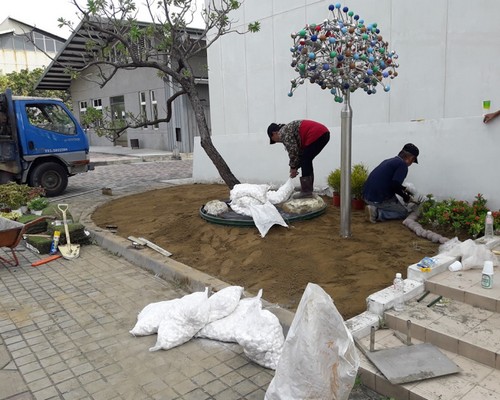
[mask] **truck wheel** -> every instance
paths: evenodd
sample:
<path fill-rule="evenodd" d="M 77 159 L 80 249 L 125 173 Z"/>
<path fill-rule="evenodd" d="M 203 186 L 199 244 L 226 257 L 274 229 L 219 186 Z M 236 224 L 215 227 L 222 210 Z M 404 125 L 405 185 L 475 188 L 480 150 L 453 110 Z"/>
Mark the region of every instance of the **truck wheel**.
<path fill-rule="evenodd" d="M 29 185 L 33 187 L 42 186 L 45 190 L 47 197 L 53 197 L 62 194 L 66 188 L 68 183 L 68 177 L 65 168 L 58 164 L 53 162 L 37 165 L 30 174 Z"/>

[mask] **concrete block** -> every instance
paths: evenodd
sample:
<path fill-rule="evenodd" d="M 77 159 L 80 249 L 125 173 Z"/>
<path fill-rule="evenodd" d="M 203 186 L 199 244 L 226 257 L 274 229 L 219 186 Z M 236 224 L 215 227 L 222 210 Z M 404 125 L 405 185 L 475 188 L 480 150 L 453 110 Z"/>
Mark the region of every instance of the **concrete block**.
<path fill-rule="evenodd" d="M 359 339 L 369 335 L 372 326 L 379 327 L 380 323 L 380 316 L 370 312 L 366 311 L 346 321 L 346 326 L 350 331 L 354 338 Z"/>
<path fill-rule="evenodd" d="M 437 255 L 432 257 L 436 263 L 434 267 L 430 271 L 426 272 L 422 272 L 418 266 L 418 263 L 410 265 L 407 270 L 407 275 L 408 279 L 414 280 L 420 282 L 425 282 L 427 279 L 447 270 L 450 265 L 459 258 L 445 255 Z"/>
<path fill-rule="evenodd" d="M 391 286 L 369 296 L 367 299 L 367 311 L 372 313 L 381 317 L 385 310 L 392 308 L 394 304 L 395 294 L 394 290 Z M 424 283 L 420 281 L 409 279 L 405 279 L 404 296 L 404 300 L 407 301 L 423 293 L 424 291 Z"/>

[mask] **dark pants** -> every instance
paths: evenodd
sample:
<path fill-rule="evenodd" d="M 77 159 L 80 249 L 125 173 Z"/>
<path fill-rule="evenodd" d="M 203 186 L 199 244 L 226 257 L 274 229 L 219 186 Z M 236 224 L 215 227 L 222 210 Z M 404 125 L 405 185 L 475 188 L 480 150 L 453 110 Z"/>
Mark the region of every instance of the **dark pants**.
<path fill-rule="evenodd" d="M 302 177 L 310 176 L 314 176 L 313 169 L 313 159 L 319 154 L 329 141 L 330 137 L 330 132 L 326 132 L 314 142 L 309 145 L 302 150 L 301 163 Z"/>

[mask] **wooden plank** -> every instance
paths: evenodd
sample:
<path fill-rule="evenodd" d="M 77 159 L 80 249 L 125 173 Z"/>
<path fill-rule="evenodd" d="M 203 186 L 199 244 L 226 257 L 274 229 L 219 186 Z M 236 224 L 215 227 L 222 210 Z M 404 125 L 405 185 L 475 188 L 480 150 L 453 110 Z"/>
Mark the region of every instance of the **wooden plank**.
<path fill-rule="evenodd" d="M 132 236 L 128 236 L 128 240 L 129 240 L 143 246 L 147 245 L 146 244 L 146 242 L 141 239 L 143 238 L 139 238 Z"/>
<path fill-rule="evenodd" d="M 168 257 L 169 257 L 173 254 L 171 253 L 157 245 L 150 241 L 144 238 L 140 237 L 139 240 L 143 242 L 150 248 Z"/>

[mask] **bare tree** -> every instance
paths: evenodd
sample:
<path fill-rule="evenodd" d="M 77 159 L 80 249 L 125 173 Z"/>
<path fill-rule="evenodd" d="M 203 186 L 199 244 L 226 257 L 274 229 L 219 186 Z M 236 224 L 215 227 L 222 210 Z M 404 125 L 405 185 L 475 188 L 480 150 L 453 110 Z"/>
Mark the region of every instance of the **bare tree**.
<path fill-rule="evenodd" d="M 78 4 L 77 0 L 71 0 L 81 15 L 82 21 L 76 29 L 69 20 L 59 19 L 60 26 L 67 26 L 86 40 L 85 65 L 81 70 L 74 70 L 69 66 L 65 66 L 70 74 L 95 80 L 102 88 L 112 79 L 119 70 L 131 70 L 139 68 L 154 68 L 164 79 L 173 81 L 178 89 L 167 101 L 167 118 L 148 120 L 128 114 L 126 119 L 118 124 L 103 125 L 103 120 L 99 121 L 100 129 L 106 128 L 114 139 L 128 128 L 134 128 L 171 121 L 171 103 L 179 96 L 186 95 L 194 111 L 201 140 L 201 145 L 217 169 L 222 179 L 231 188 L 239 182 L 213 144 L 201 100 L 196 87 L 193 60 L 207 49 L 222 36 L 234 32 L 240 33 L 257 32 L 260 27 L 258 22 L 250 24 L 246 32 L 239 32 L 233 28 L 229 13 L 241 7 L 241 2 L 234 0 L 212 0 L 201 10 L 197 10 L 196 0 L 144 0 L 151 20 L 146 23 L 137 20 L 137 8 L 134 0 L 88 0 L 85 8 Z M 205 25 L 199 32 L 189 28 L 196 14 L 201 15 Z M 91 112 L 90 116 L 97 119 L 104 116 Z"/>

